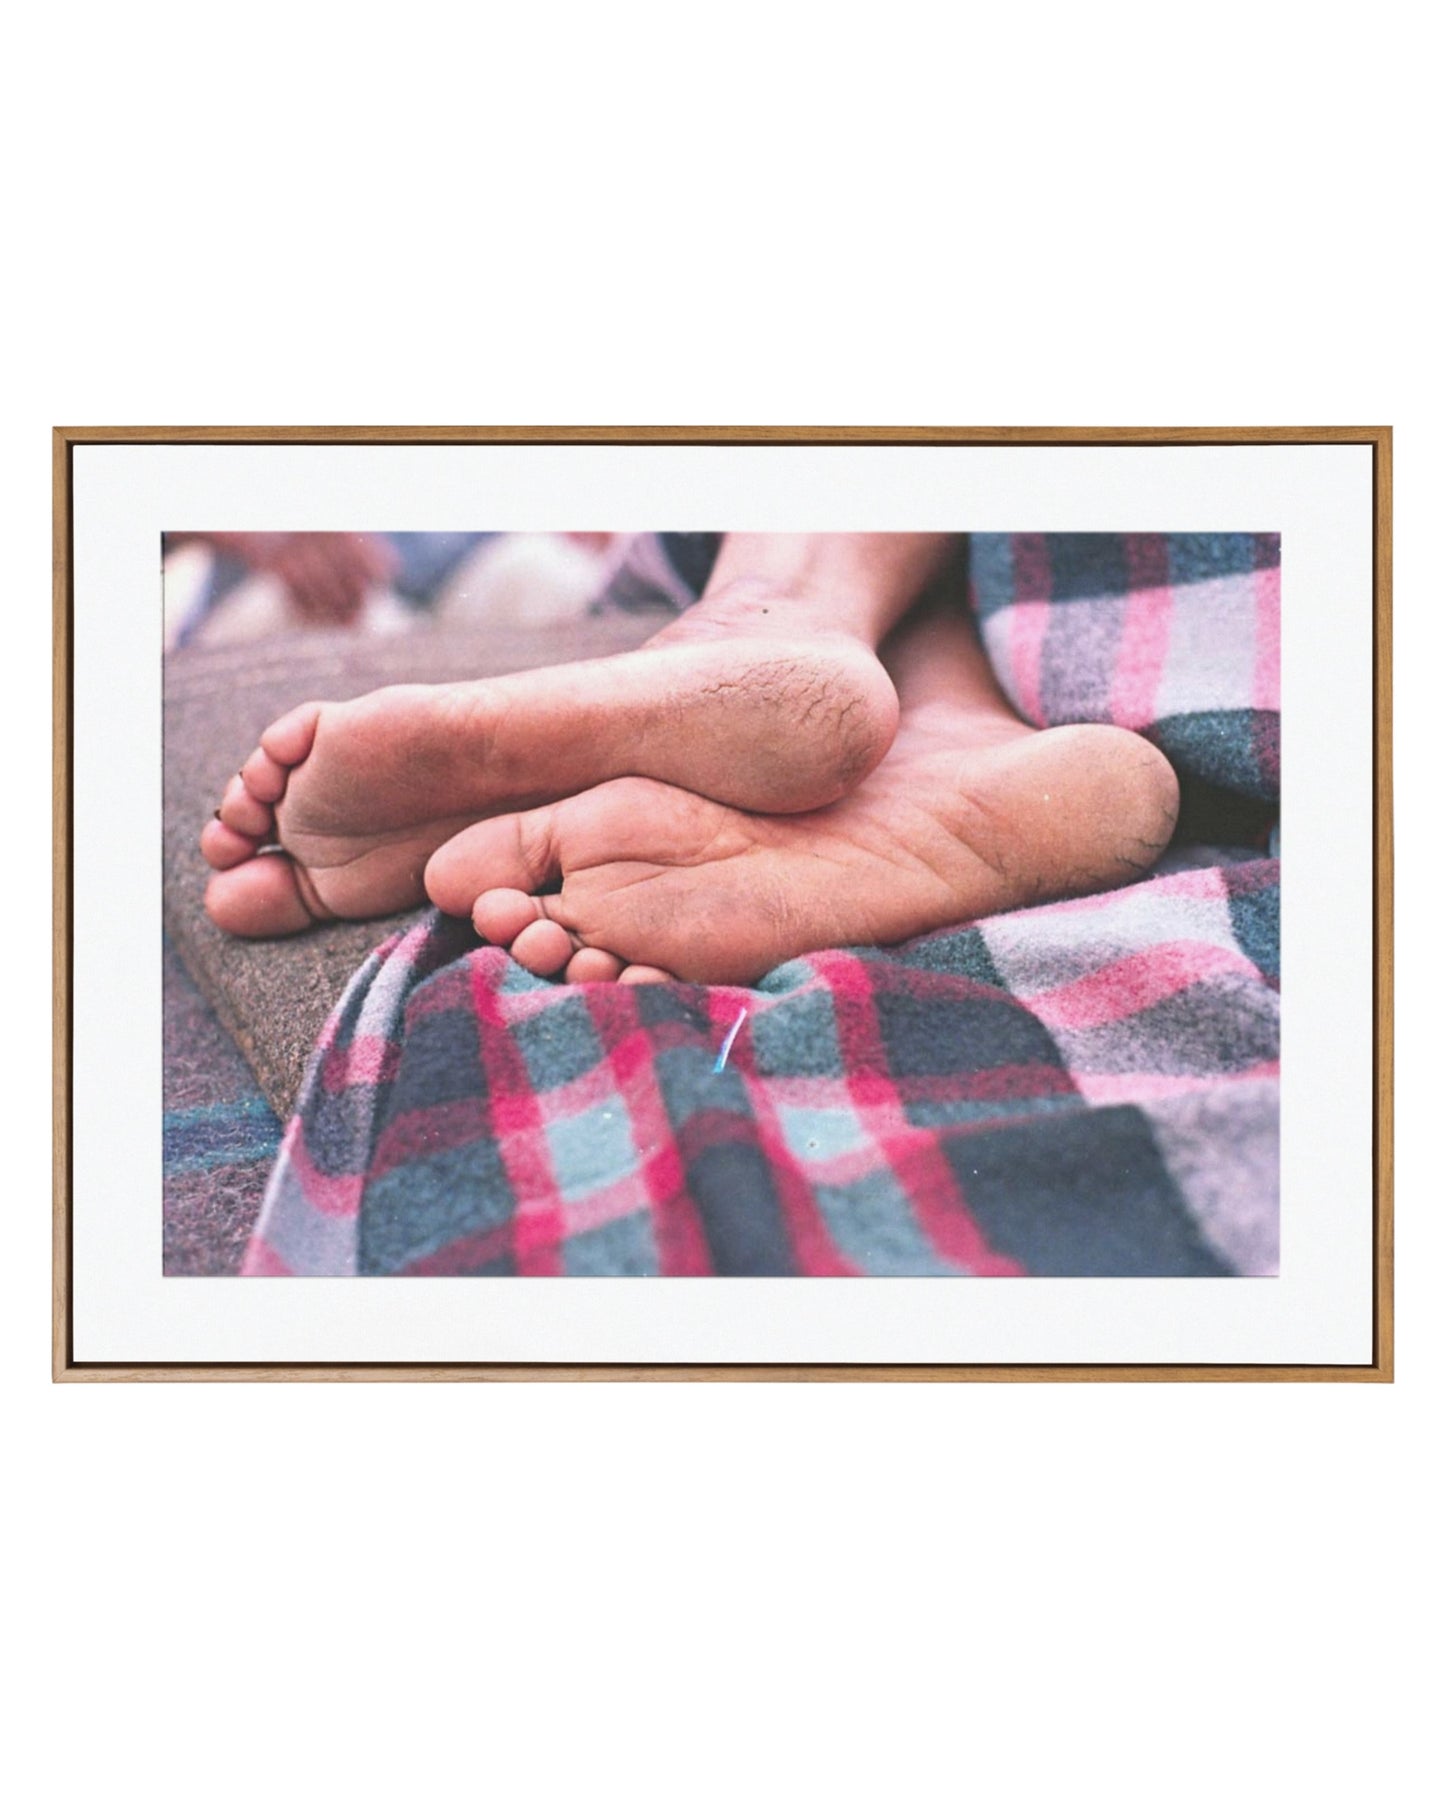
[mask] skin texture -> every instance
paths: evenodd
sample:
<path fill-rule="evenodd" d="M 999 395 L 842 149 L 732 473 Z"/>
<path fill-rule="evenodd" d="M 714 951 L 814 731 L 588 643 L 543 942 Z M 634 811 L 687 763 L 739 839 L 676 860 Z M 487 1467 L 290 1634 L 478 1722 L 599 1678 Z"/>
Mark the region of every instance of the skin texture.
<path fill-rule="evenodd" d="M 703 982 L 750 982 L 781 960 L 836 944 L 892 943 L 949 923 L 1126 881 L 1146 870 L 1170 838 L 1178 790 L 1166 760 L 1138 736 L 1105 725 L 1033 730 L 1017 719 L 996 686 L 960 599 L 914 602 L 949 556 L 941 535 L 732 536 L 703 601 L 637 653 L 476 683 L 388 688 L 346 704 L 306 703 L 271 724 L 201 835 L 213 871 L 206 906 L 221 928 L 250 937 L 296 933 L 318 920 L 384 914 L 430 897 L 538 973 L 583 982 L 649 982 L 675 975 Z"/>
<path fill-rule="evenodd" d="M 443 910 L 471 915 L 477 931 L 534 972 L 578 982 L 653 982 L 670 977 L 710 983 L 750 983 L 784 960 L 831 946 L 893 943 L 936 928 L 1056 897 L 1106 888 L 1142 876 L 1167 844 L 1177 812 L 1177 783 L 1166 759 L 1140 737 L 1113 727 L 1085 725 L 1037 732 L 1015 718 L 993 681 L 971 628 L 958 614 L 938 612 L 912 622 L 887 654 L 903 709 L 896 741 L 881 765 L 847 797 L 821 810 L 785 817 L 752 815 L 653 780 L 621 779 L 545 807 L 475 824 L 438 849 L 427 867 L 427 892 Z"/>
<path fill-rule="evenodd" d="M 305 703 L 269 726 L 201 834 L 202 851 L 215 872 L 206 906 L 217 924 L 235 934 L 264 937 L 298 932 L 315 920 L 383 914 L 422 901 L 424 863 L 439 845 L 478 819 L 584 791 L 621 775 L 651 777 L 753 812 L 782 813 L 819 808 L 843 796 L 879 763 L 897 728 L 897 698 L 874 649 L 948 555 L 948 541 L 939 535 L 730 536 L 704 599 L 637 653 L 476 683 L 396 686 L 347 703 Z"/>

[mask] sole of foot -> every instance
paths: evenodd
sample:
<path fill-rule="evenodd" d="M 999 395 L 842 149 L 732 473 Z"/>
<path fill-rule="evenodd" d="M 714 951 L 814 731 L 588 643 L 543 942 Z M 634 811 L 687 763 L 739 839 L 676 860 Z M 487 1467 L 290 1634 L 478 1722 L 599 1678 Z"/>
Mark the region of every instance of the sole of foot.
<path fill-rule="evenodd" d="M 214 870 L 205 901 L 212 919 L 227 932 L 260 938 L 295 933 L 320 920 L 382 915 L 423 901 L 423 868 L 434 849 L 478 819 L 589 789 L 625 774 L 648 778 L 751 811 L 801 812 L 840 798 L 879 763 L 896 730 L 899 704 L 891 682 L 872 652 L 846 635 L 823 632 L 800 638 L 760 631 L 730 633 L 702 615 L 684 632 L 689 616 L 645 648 L 616 657 L 467 683 L 386 688 L 350 702 L 303 704 L 268 728 L 201 834 L 202 852 Z"/>
<path fill-rule="evenodd" d="M 672 977 L 694 982 L 748 984 L 787 959 L 833 947 L 894 944 L 925 932 L 1060 897 L 1109 888 L 1142 877 L 1167 845 L 1177 813 L 1178 785 L 1168 761 L 1144 739 L 1119 728 L 1089 725 L 1035 731 L 1015 722 L 980 731 L 977 721 L 934 709 L 904 723 L 884 763 L 850 796 L 826 809 L 786 818 L 751 815 L 652 780 L 622 779 L 546 807 L 503 815 L 471 826 L 434 852 L 426 868 L 426 891 L 443 911 L 471 916 L 477 931 L 537 975 L 579 982 L 649 982 Z"/>

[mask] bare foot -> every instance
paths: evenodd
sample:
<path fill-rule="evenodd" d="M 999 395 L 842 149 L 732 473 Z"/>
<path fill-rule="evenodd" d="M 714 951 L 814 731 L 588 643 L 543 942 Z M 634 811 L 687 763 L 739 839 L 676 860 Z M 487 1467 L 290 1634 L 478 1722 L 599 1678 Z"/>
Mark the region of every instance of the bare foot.
<path fill-rule="evenodd" d="M 700 983 L 749 983 L 788 958 L 834 946 L 895 943 L 926 931 L 1055 897 L 1102 889 L 1139 877 L 1163 851 L 1174 825 L 1178 796 L 1174 772 L 1158 751 L 1133 733 L 1098 724 L 1034 731 L 1017 720 L 999 694 L 966 621 L 937 616 L 905 632 L 891 663 L 904 710 L 897 739 L 881 766 L 848 797 L 823 810 L 782 818 L 752 815 L 653 780 L 625 778 L 549 806 L 481 821 L 442 846 L 427 864 L 427 892 L 444 911 L 472 915 L 477 930 L 535 973 L 582 982 L 644 982 L 674 976 Z"/>
<path fill-rule="evenodd" d="M 293 933 L 320 919 L 384 914 L 422 901 L 425 862 L 437 847 L 478 818 L 586 790 L 627 773 L 706 793 L 738 808 L 772 812 L 811 810 L 842 795 L 879 762 L 895 731 L 898 701 L 882 664 L 858 638 L 825 628 L 758 585 L 741 585 L 700 605 L 637 652 L 478 682 L 390 687 L 350 702 L 303 704 L 268 728 L 201 836 L 202 851 L 216 872 L 207 889 L 207 911 L 228 932 L 255 937 Z M 272 841 L 285 853 L 256 857 Z"/>

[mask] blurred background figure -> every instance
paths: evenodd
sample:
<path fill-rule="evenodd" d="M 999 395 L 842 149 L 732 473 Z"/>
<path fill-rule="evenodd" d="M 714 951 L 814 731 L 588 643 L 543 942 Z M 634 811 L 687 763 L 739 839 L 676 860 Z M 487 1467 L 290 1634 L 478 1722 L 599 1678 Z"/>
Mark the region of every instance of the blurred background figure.
<path fill-rule="evenodd" d="M 384 536 L 368 534 L 196 532 L 164 535 L 166 646 L 182 645 L 194 639 L 217 644 L 295 627 L 355 626 L 369 611 L 372 594 L 385 594 L 398 568 L 397 554 Z"/>
<path fill-rule="evenodd" d="M 165 643 L 168 650 L 192 643 L 214 646 L 301 630 L 340 627 L 373 634 L 401 632 L 426 619 L 441 625 L 486 622 L 507 626 L 541 627 L 582 615 L 606 585 L 630 536 L 605 533 L 506 534 L 470 532 L 325 533 L 176 532 L 163 536 Z"/>
<path fill-rule="evenodd" d="M 608 584 L 614 564 L 614 547 L 623 545 L 629 536 L 603 533 L 516 533 L 487 536 L 485 543 L 473 547 L 436 590 L 432 612 L 439 625 L 486 623 L 509 627 L 542 628 L 584 616 Z"/>

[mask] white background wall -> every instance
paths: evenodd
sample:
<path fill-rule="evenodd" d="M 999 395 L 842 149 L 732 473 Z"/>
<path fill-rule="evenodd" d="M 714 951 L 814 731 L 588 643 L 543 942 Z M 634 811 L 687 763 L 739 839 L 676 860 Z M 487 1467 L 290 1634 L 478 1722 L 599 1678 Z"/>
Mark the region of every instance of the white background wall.
<path fill-rule="evenodd" d="M 6 453 L 10 962 L 5 1362 L 10 1529 L 6 1619 L 20 1656 L 12 1756 L 37 1770 L 22 1798 L 190 1801 L 487 1798 L 1053 1800 L 1092 1786 L 1127 1801 L 1422 1798 L 1429 1651 L 1437 1644 L 1440 1182 L 1429 1139 L 1439 1066 L 1431 877 L 1440 685 L 1440 367 L 1432 305 L 1431 60 L 1406 7 L 1382 3 L 1327 32 L 1317 10 L 1275 6 L 954 9 L 901 4 L 879 12 L 797 7 L 524 9 L 505 21 L 421 3 L 391 14 L 301 6 L 36 12 L 1 122 L 11 189 Z M 1328 423 L 1396 423 L 1400 1142 L 1398 1383 L 1396 1387 L 50 1387 L 47 1376 L 48 1157 L 45 1110 L 49 425 L 127 422 Z"/>

